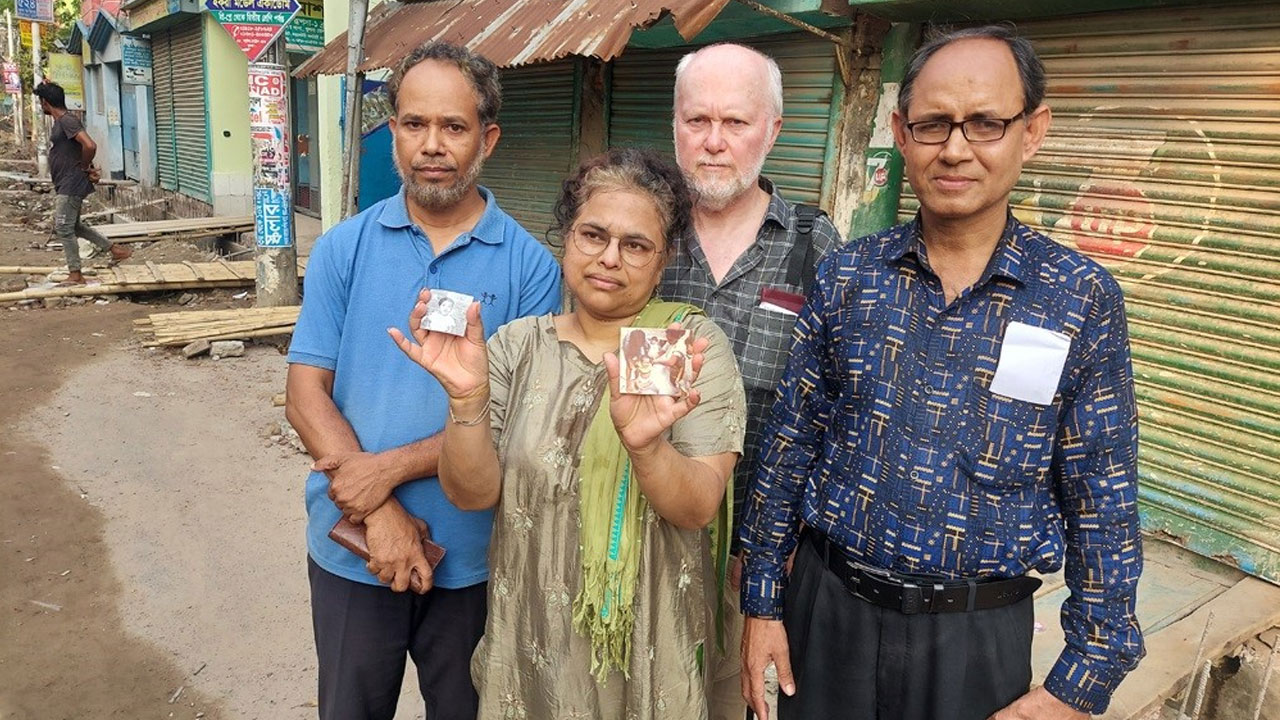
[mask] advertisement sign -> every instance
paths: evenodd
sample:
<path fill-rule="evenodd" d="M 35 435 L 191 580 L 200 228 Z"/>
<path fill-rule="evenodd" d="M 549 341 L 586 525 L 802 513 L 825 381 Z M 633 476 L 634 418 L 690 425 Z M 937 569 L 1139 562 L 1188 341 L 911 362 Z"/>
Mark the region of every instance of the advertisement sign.
<path fill-rule="evenodd" d="M 54 13 L 53 0 L 15 0 L 15 13 L 19 18 L 42 23 L 54 23 Z"/>
<path fill-rule="evenodd" d="M 293 234 L 291 226 L 293 220 L 291 210 L 292 201 L 289 193 L 269 188 L 255 188 L 255 226 L 258 246 L 278 248 L 290 246 Z"/>
<path fill-rule="evenodd" d="M 319 51 L 324 45 L 324 34 L 323 19 L 311 18 L 298 15 L 285 27 L 286 46 L 289 51 L 306 53 L 311 54 Z"/>
<path fill-rule="evenodd" d="M 3 81 L 5 92 L 12 94 L 21 94 L 22 88 L 19 70 L 17 63 L 9 62 L 4 62 L 1 67 L 0 72 L 3 76 Z"/>
<path fill-rule="evenodd" d="M 300 9 L 299 0 L 206 0 L 206 8 L 225 29 L 251 62 L 255 62 L 279 35 L 284 27 Z"/>
<path fill-rule="evenodd" d="M 60 85 L 65 93 L 65 100 L 67 109 L 81 111 L 85 110 L 83 83 L 83 72 L 81 56 L 64 53 L 51 53 L 48 57 L 47 78 Z"/>
<path fill-rule="evenodd" d="M 28 20 L 19 20 L 19 30 L 21 45 L 28 48 L 32 47 L 32 23 Z"/>
<path fill-rule="evenodd" d="M 287 99 L 288 75 L 282 66 L 250 65 L 248 78 L 249 84 L 250 134 L 254 169 L 253 180 L 255 203 L 255 227 L 258 245 L 262 247 L 289 247 L 293 242 L 292 221 L 292 191 L 289 172 L 291 162 Z"/>
<path fill-rule="evenodd" d="M 288 24 L 285 29 L 286 48 L 290 51 L 311 54 L 320 50 L 324 45 L 323 6 L 322 0 L 300 0 L 300 10 Z"/>
<path fill-rule="evenodd" d="M 122 82 L 127 84 L 140 85 L 151 85 L 153 81 L 151 45 L 149 39 L 128 35 L 121 35 L 121 42 Z"/>

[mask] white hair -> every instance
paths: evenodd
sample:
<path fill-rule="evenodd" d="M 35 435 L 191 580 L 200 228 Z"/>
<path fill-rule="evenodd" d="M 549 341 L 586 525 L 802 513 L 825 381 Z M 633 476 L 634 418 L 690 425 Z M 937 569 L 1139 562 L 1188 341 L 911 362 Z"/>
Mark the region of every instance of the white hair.
<path fill-rule="evenodd" d="M 782 78 L 780 67 L 775 60 L 769 56 L 753 48 L 735 43 L 718 43 L 706 46 L 683 56 L 677 65 L 675 75 L 674 104 L 678 106 L 679 98 L 681 77 L 697 56 L 704 52 L 713 48 L 730 46 L 743 48 L 759 56 L 766 64 L 768 76 L 767 95 L 774 112 L 774 117 L 782 118 L 784 108 Z"/>

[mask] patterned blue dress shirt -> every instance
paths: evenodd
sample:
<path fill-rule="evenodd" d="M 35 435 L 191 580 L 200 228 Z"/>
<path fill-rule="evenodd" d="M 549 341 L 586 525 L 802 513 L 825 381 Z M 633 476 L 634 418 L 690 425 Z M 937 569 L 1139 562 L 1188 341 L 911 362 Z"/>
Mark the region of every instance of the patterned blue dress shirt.
<path fill-rule="evenodd" d="M 748 616 L 782 617 L 786 558 L 796 544 L 801 520 L 869 566 L 949 578 L 1014 577 L 1033 569 L 1051 573 L 1063 567 L 1071 594 L 1061 610 L 1067 645 L 1045 681 L 1046 690 L 1079 710 L 1101 713 L 1118 683 L 1145 653 L 1135 613 L 1135 591 L 1142 565 L 1137 499 L 1137 423 L 1123 297 L 1113 278 L 1098 264 L 1010 218 L 989 264 L 979 281 L 948 305 L 939 278 L 930 267 L 918 220 L 847 244 L 824 261 L 795 329 L 793 349 L 764 438 L 770 438 L 744 511 L 741 539 L 745 553 L 741 607 Z M 1071 344 L 1051 402 L 1046 405 L 991 392 L 1006 330 L 1012 321 L 1066 335 Z"/>

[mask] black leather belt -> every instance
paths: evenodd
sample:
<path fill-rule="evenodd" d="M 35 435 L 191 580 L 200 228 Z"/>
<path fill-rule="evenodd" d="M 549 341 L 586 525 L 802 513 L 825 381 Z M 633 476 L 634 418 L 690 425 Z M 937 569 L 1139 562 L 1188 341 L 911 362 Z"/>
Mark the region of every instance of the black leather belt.
<path fill-rule="evenodd" d="M 827 566 L 853 595 L 884 608 L 907 614 L 965 612 L 998 608 L 1014 604 L 1032 595 L 1042 584 L 1039 579 L 1023 576 L 1006 579 L 947 580 L 905 575 L 867 566 L 850 559 L 843 550 L 812 529 L 806 529 L 805 534 Z"/>

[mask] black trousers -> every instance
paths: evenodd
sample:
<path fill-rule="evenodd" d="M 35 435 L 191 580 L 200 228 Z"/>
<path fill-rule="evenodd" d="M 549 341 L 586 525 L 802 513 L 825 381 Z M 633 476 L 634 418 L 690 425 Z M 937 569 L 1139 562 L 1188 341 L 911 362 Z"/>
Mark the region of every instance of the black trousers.
<path fill-rule="evenodd" d="M 798 550 L 786 595 L 784 619 L 797 691 L 795 697 L 779 696 L 779 716 L 784 720 L 984 720 L 1029 690 L 1034 607 L 1032 597 L 1006 607 L 965 613 L 908 615 L 878 607 L 852 594 L 826 566 L 813 543 L 804 540 Z"/>
<path fill-rule="evenodd" d="M 394 592 L 388 588 L 350 581 L 323 570 L 308 557 L 312 612 L 319 668 L 319 716 L 321 720 L 393 720 L 404 677 L 406 653 L 414 659 L 428 719 L 435 720 L 475 720 L 478 710 L 478 698 L 470 676 L 470 657 L 484 630 L 487 607 L 486 582 L 460 589 L 434 588 L 424 596 Z"/>

